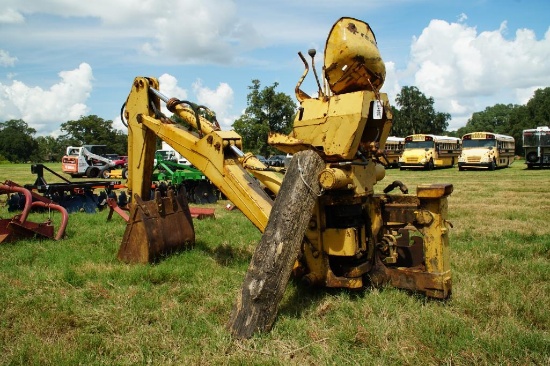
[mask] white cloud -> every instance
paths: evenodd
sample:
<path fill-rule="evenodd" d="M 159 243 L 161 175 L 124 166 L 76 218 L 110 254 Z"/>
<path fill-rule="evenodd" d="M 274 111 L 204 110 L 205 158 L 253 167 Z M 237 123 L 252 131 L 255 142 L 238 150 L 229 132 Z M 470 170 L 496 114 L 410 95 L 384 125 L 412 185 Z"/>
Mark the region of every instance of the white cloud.
<path fill-rule="evenodd" d="M 383 92 L 387 93 L 391 105 L 395 104 L 394 102 L 395 98 L 400 91 L 400 87 L 397 74 L 395 67 L 395 63 L 390 61 L 391 62 L 385 62 L 386 73 L 386 77 L 382 89 Z"/>
<path fill-rule="evenodd" d="M 5 0 L 8 7 L 4 12 L 6 18 L 15 19 L 15 14 L 19 14 L 22 21 L 24 15 L 35 14 L 47 14 L 67 19 L 77 17 L 88 19 L 98 19 L 101 23 L 101 30 L 102 38 L 119 38 L 122 31 L 125 35 L 130 28 L 133 40 L 140 43 L 135 49 L 149 56 L 159 57 L 167 61 L 176 61 L 189 63 L 206 62 L 225 64 L 234 62 L 236 55 L 261 43 L 258 33 L 250 23 L 242 20 L 234 0 L 178 0 L 162 5 L 152 0 L 115 0 L 76 1 L 71 0 L 41 1 L 29 0 L 25 1 Z M 93 39 L 97 38 L 96 32 L 87 35 Z M 75 40 L 82 41 L 82 33 L 76 38 L 75 34 Z M 0 8 L 0 23 L 2 13 Z M 65 37 L 71 37 L 70 33 Z"/>
<path fill-rule="evenodd" d="M 548 86 L 541 85 L 525 88 L 516 89 L 515 91 L 516 99 L 518 100 L 518 104 L 523 104 L 521 105 L 527 104 L 528 101 L 533 97 L 536 90 L 539 89 L 543 89 L 547 87 Z"/>
<path fill-rule="evenodd" d="M 201 80 L 197 80 L 193 85 L 193 89 L 197 97 L 198 103 L 206 106 L 216 113 L 217 120 L 220 124 L 222 130 L 229 130 L 236 117 L 229 114 L 232 108 L 234 93 L 231 87 L 226 83 L 220 83 L 217 88 L 213 90 L 207 87 L 203 86 Z"/>
<path fill-rule="evenodd" d="M 476 29 L 465 24 L 451 23 L 440 20 L 432 20 L 419 37 L 414 39 L 411 48 L 411 58 L 409 68 L 415 70 L 414 84 L 425 94 L 434 98 L 436 110 L 449 113 L 454 117 L 449 128 L 456 128 L 464 125 L 473 112 L 483 110 L 489 105 L 500 103 L 511 103 L 524 104 L 526 93 L 532 93 L 533 85 L 550 85 L 550 65 L 547 61 L 550 57 L 550 28 L 542 40 L 537 40 L 533 31 L 526 29 L 517 30 L 513 39 L 505 38 L 506 22 L 501 23 L 500 29 L 478 33 Z M 490 103 L 493 96 L 495 101 Z"/>
<path fill-rule="evenodd" d="M 118 130 L 125 131 L 123 132 L 127 133 L 127 126 L 122 123 L 121 119 L 120 114 L 119 114 L 112 118 L 111 117 L 113 129 Z"/>
<path fill-rule="evenodd" d="M 62 79 L 47 90 L 37 86 L 32 87 L 14 79 L 10 85 L 4 85 L 0 83 L 0 120 L 22 119 L 31 127 L 37 130 L 38 135 L 51 133 L 58 130 L 60 124 L 69 120 L 75 120 L 88 113 L 88 108 L 85 103 L 89 96 L 92 89 L 92 82 L 93 78 L 91 66 L 83 62 L 76 70 L 62 71 L 57 75 Z"/>
<path fill-rule="evenodd" d="M 145 0 L 137 2 L 133 0 L 122 0 L 116 1 L 106 0 L 84 1 L 60 0 L 28 0 L 24 1 L 16 0 L 3 0 L 3 9 L 0 14 L 4 13 L 11 14 L 16 13 L 21 17 L 32 14 L 50 14 L 62 17 L 94 17 L 101 18 L 104 22 L 129 21 L 129 19 L 136 19 L 137 15 L 145 13 L 154 14 L 163 9 L 156 2 L 149 0 Z"/>
<path fill-rule="evenodd" d="M 0 49 L 0 66 L 14 66 L 16 61 L 17 61 L 17 57 L 11 57 L 9 53 L 9 52 Z"/>
<path fill-rule="evenodd" d="M 184 89 L 178 86 L 178 80 L 174 76 L 165 73 L 158 78 L 159 84 L 160 92 L 169 98 L 174 97 L 183 100 L 188 98 L 187 90 Z"/>
<path fill-rule="evenodd" d="M 168 98 L 176 98 L 180 100 L 187 100 L 187 91 L 177 85 L 178 81 L 174 76 L 165 73 L 158 78 L 159 84 L 159 91 Z M 166 107 L 165 103 L 161 101 L 161 110 L 166 116 L 170 116 L 173 114 Z"/>
<path fill-rule="evenodd" d="M 160 92 L 168 98 L 176 98 L 180 100 L 188 100 L 197 104 L 206 106 L 215 113 L 222 130 L 229 130 L 236 117 L 231 115 L 234 93 L 232 88 L 226 83 L 219 83 L 216 89 L 211 89 L 203 85 L 203 82 L 199 79 L 192 84 L 193 96 L 189 100 L 187 90 L 179 86 L 177 78 L 169 74 L 164 74 L 158 77 Z M 116 129 L 126 131 L 127 129 L 121 121 L 120 116 L 116 115 L 113 119 L 113 127 Z M 172 116 L 172 112 L 168 111 L 164 102 L 161 102 L 161 108 L 163 113 L 168 116 Z"/>
<path fill-rule="evenodd" d="M 24 17 L 21 13 L 14 9 L 10 7 L 6 7 L 8 8 L 0 9 L 0 24 L 14 24 L 23 23 L 24 21 Z"/>
<path fill-rule="evenodd" d="M 156 42 L 147 44 L 146 48 L 149 53 L 153 52 L 186 62 L 202 62 L 207 61 L 220 64 L 231 63 L 237 53 L 258 43 L 256 31 L 239 19 L 235 2 L 226 0 L 204 0 L 196 2 L 180 1 L 173 4 L 171 12 L 158 15 L 153 21 Z"/>

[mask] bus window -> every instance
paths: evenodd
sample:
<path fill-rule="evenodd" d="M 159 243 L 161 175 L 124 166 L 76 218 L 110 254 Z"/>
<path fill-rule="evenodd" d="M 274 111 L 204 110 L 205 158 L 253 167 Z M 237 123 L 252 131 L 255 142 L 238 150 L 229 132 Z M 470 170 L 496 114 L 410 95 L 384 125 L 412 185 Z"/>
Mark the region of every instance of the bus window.
<path fill-rule="evenodd" d="M 477 139 L 473 140 L 464 140 L 462 145 L 463 149 L 472 148 L 487 148 L 494 147 L 495 145 L 495 140 L 480 140 Z"/>
<path fill-rule="evenodd" d="M 433 148 L 434 146 L 434 142 L 432 141 L 407 141 L 405 144 L 405 149 L 409 149 L 428 148 Z"/>

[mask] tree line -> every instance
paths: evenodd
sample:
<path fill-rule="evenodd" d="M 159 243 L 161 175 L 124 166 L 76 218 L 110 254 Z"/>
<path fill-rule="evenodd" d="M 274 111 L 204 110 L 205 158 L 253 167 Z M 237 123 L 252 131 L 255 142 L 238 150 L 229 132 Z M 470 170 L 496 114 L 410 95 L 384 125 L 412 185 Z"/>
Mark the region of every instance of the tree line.
<path fill-rule="evenodd" d="M 0 161 L 8 161 L 13 163 L 32 162 L 36 163 L 60 161 L 68 146 L 81 146 L 86 144 L 107 145 L 109 152 L 127 156 L 127 136 L 126 132 L 114 129 L 112 121 L 103 119 L 95 115 L 88 115 L 76 120 L 68 121 L 60 125 L 61 135 L 57 137 L 47 136 L 34 137 L 36 130 L 20 119 L 7 121 L 0 124 Z"/>
<path fill-rule="evenodd" d="M 441 134 L 460 138 L 467 133 L 476 132 L 488 132 L 512 136 L 515 140 L 516 155 L 523 155 L 523 130 L 550 125 L 550 87 L 537 89 L 532 97 L 525 105 L 509 104 L 498 104 L 487 107 L 482 111 L 474 112 L 468 120 L 466 125 L 454 131 L 447 131 L 448 122 L 451 116 L 447 114 L 433 111 L 433 98 L 427 98 L 415 87 L 404 87 L 396 99 L 397 105 L 400 109 L 393 107 L 394 117 L 392 134 L 402 137 L 416 133 Z"/>
<path fill-rule="evenodd" d="M 414 86 L 404 86 L 396 98 L 396 103 L 392 108 L 393 118 L 392 135 L 403 137 L 416 133 L 441 134 L 458 137 L 470 132 L 483 131 L 510 135 L 516 139 L 516 154 L 522 154 L 522 130 L 550 124 L 550 87 L 536 90 L 533 96 L 525 105 L 499 104 L 488 107 L 483 111 L 475 112 L 465 126 L 455 131 L 447 131 L 450 115 L 434 110 L 434 99 L 425 95 Z M 67 146 L 81 146 L 85 144 L 107 145 L 111 153 L 127 155 L 127 133 L 113 128 L 112 120 L 105 120 L 95 115 L 88 115 L 76 120 L 67 121 L 60 126 L 61 135 L 55 138 L 51 136 L 42 136 L 34 137 L 37 131 L 20 119 L 0 123 L 0 161 L 19 162 L 35 162 L 60 161 L 65 152 Z M 243 150 L 266 156 L 280 153 L 266 143 L 269 132 L 289 133 L 297 110 L 295 101 L 287 94 L 276 91 L 278 83 L 262 88 L 259 80 L 254 79 L 249 87 L 250 92 L 247 96 L 247 106 L 244 112 L 233 124 L 233 129 L 243 137 Z"/>
<path fill-rule="evenodd" d="M 467 133 L 479 131 L 483 131 L 508 135 L 514 137 L 515 141 L 517 155 L 523 155 L 522 136 L 523 129 L 530 129 L 542 126 L 550 126 L 550 87 L 535 90 L 533 97 L 524 105 L 506 104 L 498 104 L 488 107 L 483 111 L 473 113 L 472 117 L 468 121 L 466 125 L 451 133 L 452 136 L 461 137 Z"/>
<path fill-rule="evenodd" d="M 522 155 L 522 130 L 539 127 L 550 125 L 550 87 L 536 90 L 533 96 L 525 105 L 497 104 L 475 113 L 468 120 L 466 125 L 455 131 L 447 131 L 451 114 L 435 111 L 433 97 L 427 97 L 416 86 L 404 86 L 396 97 L 396 103 L 392 106 L 393 122 L 391 135 L 402 137 L 418 133 L 445 135 L 461 138 L 464 134 L 477 131 L 504 134 L 514 137 L 516 146 L 516 154 Z M 244 150 L 266 156 L 279 153 L 267 144 L 267 136 L 270 131 L 284 133 L 288 133 L 291 129 L 296 111 L 296 106 L 292 98 L 285 94 L 276 91 L 277 83 L 261 89 L 259 80 L 253 80 L 247 100 L 247 107 L 244 113 L 233 125 L 234 129 L 243 137 Z"/>

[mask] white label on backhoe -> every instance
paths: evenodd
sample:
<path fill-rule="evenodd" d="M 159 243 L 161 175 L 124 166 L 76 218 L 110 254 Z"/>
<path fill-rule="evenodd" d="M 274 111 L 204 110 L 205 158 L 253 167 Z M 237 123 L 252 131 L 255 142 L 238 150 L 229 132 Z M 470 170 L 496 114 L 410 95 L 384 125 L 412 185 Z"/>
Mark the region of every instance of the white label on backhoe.
<path fill-rule="evenodd" d="M 377 100 L 373 102 L 373 118 L 374 120 L 378 120 L 382 119 L 383 113 L 383 107 L 381 101 Z"/>

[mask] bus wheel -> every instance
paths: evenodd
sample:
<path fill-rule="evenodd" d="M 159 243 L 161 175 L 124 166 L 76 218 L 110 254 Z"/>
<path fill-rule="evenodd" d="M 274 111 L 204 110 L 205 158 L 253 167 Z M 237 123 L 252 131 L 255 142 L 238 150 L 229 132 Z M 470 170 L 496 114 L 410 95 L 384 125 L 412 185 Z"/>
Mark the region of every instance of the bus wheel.
<path fill-rule="evenodd" d="M 459 167 L 459 171 L 463 171 L 466 169 L 464 167 L 460 166 Z"/>
<path fill-rule="evenodd" d="M 426 169 L 431 171 L 432 170 L 434 169 L 434 163 L 432 159 L 430 159 L 430 160 L 426 166 Z"/>
<path fill-rule="evenodd" d="M 490 171 L 494 171 L 496 167 L 496 164 L 494 160 L 489 164 L 489 169 Z"/>
<path fill-rule="evenodd" d="M 532 151 L 527 154 L 526 159 L 527 161 L 533 163 L 538 162 L 539 158 L 537 155 L 538 154 L 534 151 Z"/>

